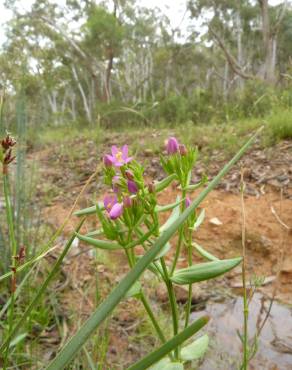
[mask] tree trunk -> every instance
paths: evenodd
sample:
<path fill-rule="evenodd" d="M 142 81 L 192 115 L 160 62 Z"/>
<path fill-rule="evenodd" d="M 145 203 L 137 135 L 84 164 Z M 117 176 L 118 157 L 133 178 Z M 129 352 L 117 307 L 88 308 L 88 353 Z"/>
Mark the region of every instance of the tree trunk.
<path fill-rule="evenodd" d="M 265 54 L 265 58 L 263 68 L 263 76 L 264 80 L 271 83 L 275 82 L 275 63 L 276 58 L 274 52 L 275 54 L 275 48 L 274 50 L 276 36 L 271 31 L 268 0 L 258 0 L 261 11 L 262 24 L 263 46 Z"/>

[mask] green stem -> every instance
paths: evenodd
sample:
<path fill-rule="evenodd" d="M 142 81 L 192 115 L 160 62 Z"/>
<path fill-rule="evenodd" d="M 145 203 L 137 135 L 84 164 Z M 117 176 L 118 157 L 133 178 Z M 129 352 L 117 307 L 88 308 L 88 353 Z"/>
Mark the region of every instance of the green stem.
<path fill-rule="evenodd" d="M 5 199 L 6 215 L 7 219 L 7 223 L 9 231 L 10 246 L 11 252 L 11 269 L 12 273 L 11 282 L 11 298 L 10 296 L 11 302 L 9 307 L 8 316 L 8 338 L 11 334 L 13 325 L 15 304 L 15 297 L 16 273 L 16 261 L 17 245 L 15 236 L 14 227 L 13 213 L 10 196 L 9 187 L 8 174 L 4 172 L 3 177 L 3 187 Z M 9 351 L 9 347 L 10 341 L 9 342 L 5 352 L 4 363 L 4 370 L 6 369 L 7 365 Z"/>
<path fill-rule="evenodd" d="M 188 299 L 186 309 L 185 325 L 184 327 L 186 328 L 188 326 L 190 317 L 191 310 L 192 296 L 192 284 L 189 284 L 188 289 Z M 192 266 L 192 240 L 191 235 L 192 237 L 192 231 L 190 230 L 189 234 L 189 238 L 187 247 L 188 251 L 188 265 L 189 267 Z"/>
<path fill-rule="evenodd" d="M 179 256 L 180 256 L 183 239 L 184 227 L 184 225 L 182 225 L 179 230 L 179 237 L 177 247 L 176 249 L 174 258 L 170 274 L 172 275 L 176 267 Z M 185 201 L 183 201 L 182 204 L 181 208 L 181 212 L 183 212 L 185 209 Z M 182 193 L 182 199 L 185 199 L 186 197 L 186 190 L 183 190 Z M 183 189 L 184 187 L 186 187 L 181 185 Z"/>
<path fill-rule="evenodd" d="M 168 271 L 165 262 L 163 258 L 160 259 L 160 260 L 165 277 L 165 281 L 168 293 L 170 304 L 172 315 L 173 327 L 173 331 L 174 335 L 178 335 L 179 323 L 179 317 L 176 299 L 174 290 L 173 285 L 169 277 Z M 177 361 L 179 357 L 179 348 L 176 348 L 174 352 L 174 356 Z"/>
<path fill-rule="evenodd" d="M 161 342 L 164 343 L 166 342 L 166 339 L 159 324 L 158 323 L 153 312 L 149 303 L 144 293 L 141 291 L 140 295 L 140 299 L 152 323 L 154 327 Z M 135 258 L 133 249 L 129 250 L 125 250 L 128 260 L 129 264 L 131 268 L 134 266 L 135 262 Z"/>
<path fill-rule="evenodd" d="M 150 306 L 148 301 L 143 292 L 141 292 L 141 301 L 154 327 L 161 342 L 164 343 L 166 342 L 166 339 L 158 323 Z"/>

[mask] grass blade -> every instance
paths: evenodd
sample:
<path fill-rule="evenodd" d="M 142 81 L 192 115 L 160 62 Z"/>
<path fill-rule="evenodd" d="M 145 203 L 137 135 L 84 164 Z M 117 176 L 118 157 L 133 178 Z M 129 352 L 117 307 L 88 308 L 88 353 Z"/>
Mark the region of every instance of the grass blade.
<path fill-rule="evenodd" d="M 73 234 L 65 246 L 62 252 L 55 263 L 51 271 L 35 295 L 33 299 L 24 312 L 19 320 L 15 325 L 9 335 L 1 345 L 0 350 L 0 354 L 4 350 L 10 341 L 15 335 L 24 323 L 26 319 L 29 315 L 40 299 L 45 291 L 48 285 L 58 270 L 64 258 L 68 252 L 75 238 L 75 232 Z M 82 219 L 78 225 L 75 231 L 79 231 L 81 227 L 85 220 L 86 219 Z"/>
<path fill-rule="evenodd" d="M 143 370 L 148 368 L 155 363 L 164 357 L 197 332 L 204 326 L 209 322 L 209 318 L 206 316 L 200 318 L 193 323 L 185 329 L 180 333 L 175 336 L 159 348 L 143 358 L 143 359 L 139 361 L 135 364 L 129 367 L 128 370 Z"/>

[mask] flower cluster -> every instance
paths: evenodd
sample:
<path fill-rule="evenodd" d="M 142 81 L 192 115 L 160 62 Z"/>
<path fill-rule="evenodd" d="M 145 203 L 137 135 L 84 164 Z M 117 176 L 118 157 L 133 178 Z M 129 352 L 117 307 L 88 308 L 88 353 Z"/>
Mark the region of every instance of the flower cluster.
<path fill-rule="evenodd" d="M 6 173 L 7 171 L 8 166 L 15 158 L 15 156 L 12 156 L 12 148 L 15 146 L 16 142 L 14 138 L 8 134 L 7 134 L 5 138 L 1 140 L 1 144 L 2 150 L 0 150 L 0 161 L 2 162 L 3 166 L 3 173 Z"/>
<path fill-rule="evenodd" d="M 168 174 L 176 174 L 177 178 L 182 186 L 186 186 L 189 181 L 189 177 L 197 158 L 197 150 L 192 148 L 187 148 L 184 144 L 180 144 L 176 137 L 170 137 L 166 144 L 166 151 L 168 155 L 167 158 L 161 157 L 161 162 L 164 169 Z"/>
<path fill-rule="evenodd" d="M 135 222 L 135 221 L 142 211 L 142 204 L 145 200 L 146 189 L 143 176 L 144 169 L 135 161 L 129 155 L 128 146 L 124 145 L 121 149 L 116 146 L 112 146 L 111 150 L 111 154 L 106 154 L 103 158 L 105 178 L 105 183 L 110 186 L 114 194 L 115 195 L 106 195 L 104 198 L 104 207 L 110 220 L 115 220 L 124 215 L 128 222 Z M 140 197 L 140 193 L 145 196 Z"/>

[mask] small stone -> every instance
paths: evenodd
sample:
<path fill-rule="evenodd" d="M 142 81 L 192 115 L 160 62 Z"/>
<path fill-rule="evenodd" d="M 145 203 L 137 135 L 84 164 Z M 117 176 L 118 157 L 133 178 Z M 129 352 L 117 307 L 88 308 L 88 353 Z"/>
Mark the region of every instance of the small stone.
<path fill-rule="evenodd" d="M 223 223 L 216 217 L 213 218 L 208 221 L 213 225 L 217 226 L 221 226 Z"/>

